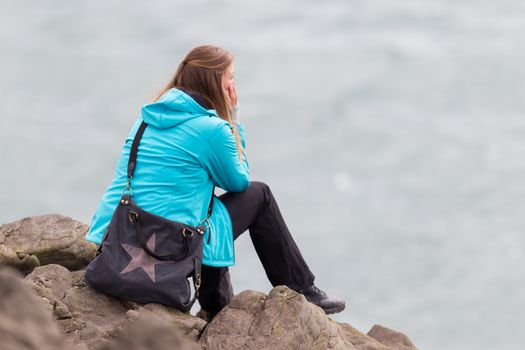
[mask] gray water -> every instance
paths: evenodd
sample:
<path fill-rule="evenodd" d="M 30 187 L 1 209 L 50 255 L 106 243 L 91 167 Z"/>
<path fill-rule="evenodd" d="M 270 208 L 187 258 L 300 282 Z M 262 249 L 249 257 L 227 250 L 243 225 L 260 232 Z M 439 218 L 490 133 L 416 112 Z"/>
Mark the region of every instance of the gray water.
<path fill-rule="evenodd" d="M 1 184 L 0 223 L 27 216 L 58 212 L 88 223 L 106 186 L 110 183 L 123 141 L 140 109 L 168 80 L 185 53 L 195 45 L 212 42 L 235 53 L 241 120 L 246 126 L 252 179 L 269 183 L 290 228 L 322 289 L 347 299 L 347 309 L 333 319 L 348 322 L 365 332 L 376 322 L 406 333 L 422 349 L 522 349 L 525 341 L 525 279 L 525 221 L 525 121 L 522 114 L 525 106 L 525 2 L 517 0 L 317 1 L 282 0 L 277 2 L 227 1 L 10 1 L 0 0 L 0 180 Z M 236 242 L 236 266 L 231 270 L 236 291 L 254 289 L 267 292 L 270 288 L 247 234 Z"/>

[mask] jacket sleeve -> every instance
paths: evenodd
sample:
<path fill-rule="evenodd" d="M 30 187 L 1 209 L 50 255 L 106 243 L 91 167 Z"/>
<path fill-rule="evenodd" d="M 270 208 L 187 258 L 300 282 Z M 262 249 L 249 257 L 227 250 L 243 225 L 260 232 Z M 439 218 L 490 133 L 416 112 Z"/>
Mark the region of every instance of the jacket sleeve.
<path fill-rule="evenodd" d="M 245 190 L 250 186 L 249 173 L 249 165 L 244 152 L 244 146 L 242 152 L 243 154 L 243 162 L 240 161 L 237 150 L 234 136 L 230 125 L 226 123 L 216 127 L 208 141 L 208 145 L 206 151 L 204 152 L 202 161 L 203 165 L 208 172 L 214 184 L 226 191 L 235 192 L 241 192 Z M 244 145 L 244 135 L 242 135 L 242 144 Z M 243 129 L 242 134 L 245 134 Z"/>

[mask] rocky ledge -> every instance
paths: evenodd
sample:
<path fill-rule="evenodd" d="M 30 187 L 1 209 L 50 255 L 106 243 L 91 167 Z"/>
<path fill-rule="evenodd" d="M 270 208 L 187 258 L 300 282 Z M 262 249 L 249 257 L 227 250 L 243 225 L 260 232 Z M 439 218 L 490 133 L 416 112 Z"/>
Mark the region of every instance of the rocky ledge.
<path fill-rule="evenodd" d="M 362 350 L 417 349 L 406 335 L 376 324 L 366 335 L 346 323 L 338 323 L 327 317 L 321 309 L 310 303 L 301 295 L 283 286 L 274 287 L 268 295 L 253 291 L 242 291 L 209 323 L 198 317 L 158 304 L 141 304 L 116 299 L 94 291 L 83 282 L 84 268 L 92 256 L 94 248 L 82 239 L 87 226 L 66 217 L 52 215 L 24 219 L 14 223 L 0 226 L 0 264 L 5 266 L 0 272 L 0 341 L 4 350 L 35 349 L 93 349 L 97 350 L 136 349 L 316 349 L 357 349 Z"/>

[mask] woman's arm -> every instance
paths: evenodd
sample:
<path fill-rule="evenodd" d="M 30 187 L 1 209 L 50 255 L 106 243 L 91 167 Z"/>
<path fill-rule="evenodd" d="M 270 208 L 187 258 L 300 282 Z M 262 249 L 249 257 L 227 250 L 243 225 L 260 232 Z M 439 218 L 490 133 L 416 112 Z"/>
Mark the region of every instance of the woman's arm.
<path fill-rule="evenodd" d="M 213 182 L 216 186 L 220 187 L 226 191 L 237 192 L 241 192 L 247 189 L 250 185 L 249 174 L 249 165 L 244 152 L 244 136 L 242 136 L 243 150 L 243 160 L 242 164 L 239 158 L 235 140 L 231 126 L 227 123 L 220 123 L 214 131 L 208 141 L 208 146 L 202 157 L 201 162 L 210 175 Z M 244 129 L 240 133 L 244 134 Z"/>

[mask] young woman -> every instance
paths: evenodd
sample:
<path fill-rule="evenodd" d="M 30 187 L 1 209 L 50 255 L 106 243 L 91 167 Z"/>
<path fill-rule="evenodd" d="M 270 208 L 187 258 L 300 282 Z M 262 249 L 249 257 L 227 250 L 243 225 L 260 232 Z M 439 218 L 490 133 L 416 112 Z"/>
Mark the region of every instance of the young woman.
<path fill-rule="evenodd" d="M 168 219 L 195 226 L 205 217 L 214 186 L 218 186 L 228 192 L 214 199 L 213 209 L 204 238 L 202 277 L 199 300 L 203 312 L 210 318 L 228 304 L 233 295 L 228 270 L 234 263 L 233 241 L 245 231 L 249 230 L 252 241 L 272 286 L 284 285 L 304 295 L 311 302 L 319 306 L 328 314 L 342 311 L 345 307 L 344 301 L 331 298 L 314 285 L 314 276 L 305 262 L 286 225 L 270 188 L 264 183 L 249 180 L 249 167 L 245 152 L 244 130 L 236 118 L 237 94 L 232 54 L 222 48 L 207 45 L 193 48 L 180 64 L 173 79 L 161 92 L 154 102 L 143 106 L 140 116 L 131 130 L 124 145 L 112 183 L 107 189 L 92 220 L 87 239 L 99 245 L 127 181 L 127 163 L 133 138 L 142 121 L 148 124 L 140 143 L 136 167 L 133 177 L 133 197 L 137 204 L 145 210 Z"/>

